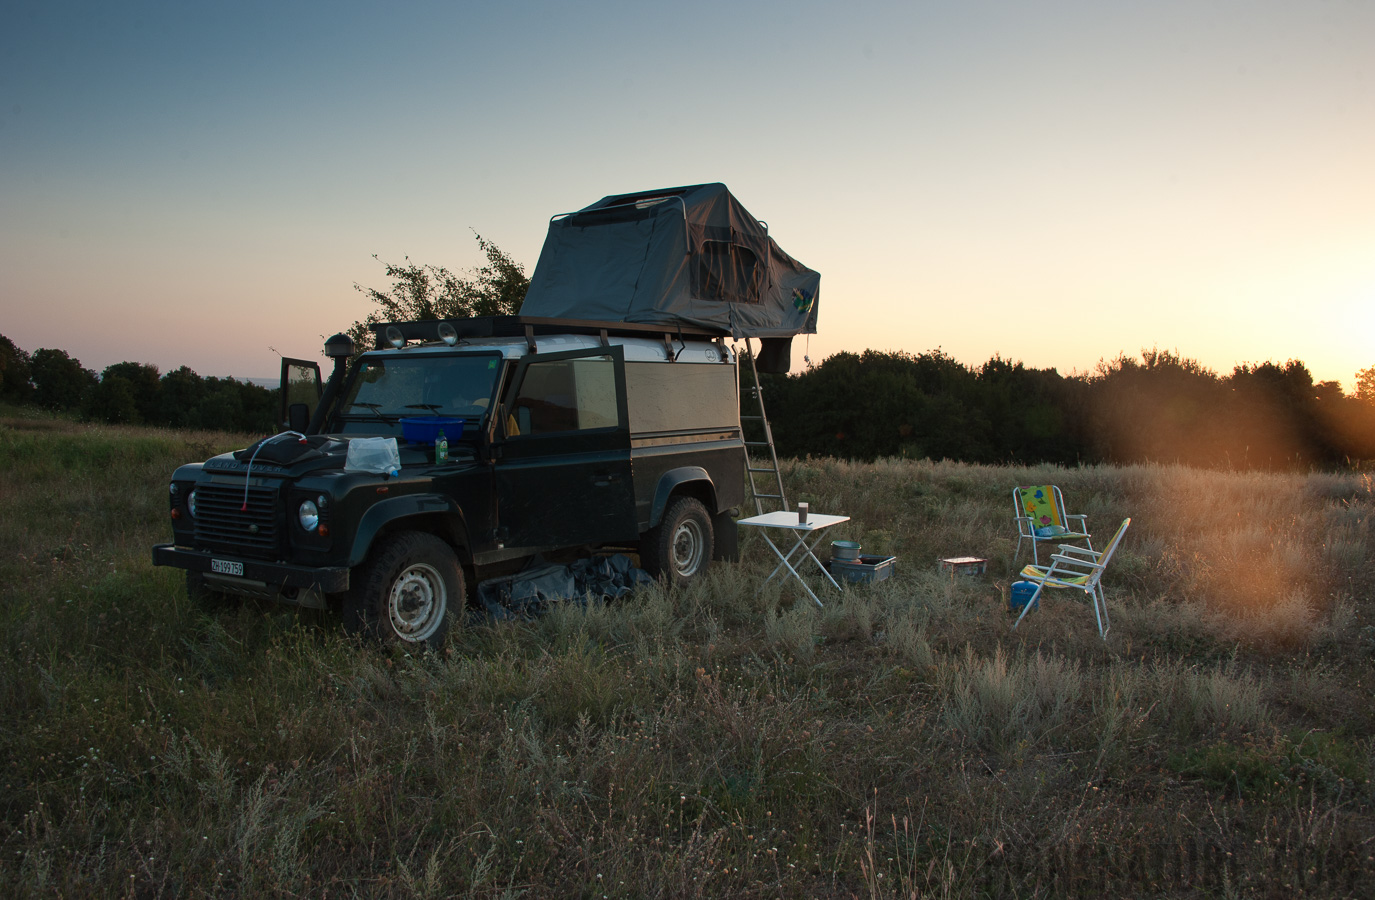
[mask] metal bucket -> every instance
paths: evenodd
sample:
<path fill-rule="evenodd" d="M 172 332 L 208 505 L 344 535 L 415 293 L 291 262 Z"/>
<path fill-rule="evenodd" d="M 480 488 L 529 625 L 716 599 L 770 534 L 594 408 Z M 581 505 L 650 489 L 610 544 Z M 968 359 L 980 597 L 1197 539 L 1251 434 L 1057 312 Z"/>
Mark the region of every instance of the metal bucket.
<path fill-rule="evenodd" d="M 831 545 L 831 551 L 832 559 L 847 561 L 853 561 L 858 559 L 860 555 L 861 546 L 858 542 L 850 541 L 833 541 Z"/>

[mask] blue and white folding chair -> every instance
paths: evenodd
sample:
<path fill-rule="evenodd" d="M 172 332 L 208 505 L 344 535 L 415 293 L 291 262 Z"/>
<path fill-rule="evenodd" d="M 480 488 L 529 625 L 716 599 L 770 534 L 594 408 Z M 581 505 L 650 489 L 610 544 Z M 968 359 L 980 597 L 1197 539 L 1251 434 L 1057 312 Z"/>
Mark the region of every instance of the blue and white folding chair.
<path fill-rule="evenodd" d="M 1100 636 L 1105 639 L 1110 626 L 1107 610 L 1100 582 L 1108 564 L 1131 523 L 1131 518 L 1123 520 L 1117 532 L 1101 552 L 1065 544 L 1060 545 L 1058 553 L 1052 555 L 1049 569 L 1028 564 L 1021 572 L 1021 579 L 1037 583 L 1037 587 L 1013 625 L 1014 630 L 1038 600 L 1045 587 L 1080 590 L 1089 595 L 1093 606 Z"/>

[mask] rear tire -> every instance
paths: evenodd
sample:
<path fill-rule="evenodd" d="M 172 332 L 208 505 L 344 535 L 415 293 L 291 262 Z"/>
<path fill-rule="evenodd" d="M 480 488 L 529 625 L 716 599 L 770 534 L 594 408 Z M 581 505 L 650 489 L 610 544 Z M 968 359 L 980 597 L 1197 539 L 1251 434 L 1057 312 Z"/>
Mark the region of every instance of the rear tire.
<path fill-rule="evenodd" d="M 641 565 L 652 576 L 663 579 L 674 585 L 683 585 L 700 576 L 709 566 L 713 556 L 714 535 L 711 518 L 704 505 L 694 497 L 684 496 L 671 502 L 660 524 L 646 533 L 641 541 Z"/>
<path fill-rule="evenodd" d="M 391 645 L 435 649 L 442 646 L 452 616 L 465 608 L 465 587 L 461 568 L 452 548 L 436 536 L 421 532 L 404 532 L 386 539 L 371 553 L 368 561 L 359 569 L 343 603 L 344 624 L 347 629 Z"/>

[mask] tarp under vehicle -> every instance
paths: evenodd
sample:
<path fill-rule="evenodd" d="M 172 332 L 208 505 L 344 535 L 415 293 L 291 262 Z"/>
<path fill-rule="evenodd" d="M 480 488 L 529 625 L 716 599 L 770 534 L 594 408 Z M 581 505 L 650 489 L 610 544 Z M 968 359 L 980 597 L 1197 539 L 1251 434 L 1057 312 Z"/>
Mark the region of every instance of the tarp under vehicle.
<path fill-rule="evenodd" d="M 787 337 L 816 331 L 819 275 L 787 255 L 768 234 L 767 226 L 749 213 L 723 184 L 715 183 L 609 196 L 579 211 L 553 217 L 521 311 L 521 315 L 652 324 L 682 324 L 722 330 L 737 338 Z"/>
<path fill-rule="evenodd" d="M 655 584 L 654 580 L 645 572 L 633 566 L 630 557 L 622 554 L 576 560 L 572 565 L 547 564 L 538 556 L 519 574 L 484 581 L 478 585 L 478 598 L 491 615 L 498 620 L 535 617 L 547 611 L 553 604 L 564 601 L 583 603 L 590 597 L 608 600 L 623 596 L 639 587 Z"/>

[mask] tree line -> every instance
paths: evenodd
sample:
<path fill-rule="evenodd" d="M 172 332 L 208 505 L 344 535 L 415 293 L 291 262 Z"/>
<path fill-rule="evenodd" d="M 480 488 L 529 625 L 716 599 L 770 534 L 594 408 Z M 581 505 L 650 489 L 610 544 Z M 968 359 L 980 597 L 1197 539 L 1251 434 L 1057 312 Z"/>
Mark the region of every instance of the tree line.
<path fill-rule="evenodd" d="M 799 375 L 763 376 L 766 405 L 779 453 L 789 456 L 832 456 L 868 460 L 884 457 L 934 458 L 983 463 L 1096 463 L 1177 462 L 1207 468 L 1280 469 L 1344 466 L 1375 458 L 1375 366 L 1358 373 L 1356 394 L 1347 397 L 1337 382 L 1316 382 L 1301 360 L 1238 365 L 1225 377 L 1173 352 L 1149 349 L 1138 359 L 1122 355 L 1085 375 L 1063 376 L 1053 369 L 1035 369 L 996 356 L 978 367 L 965 366 L 938 350 L 915 355 L 904 352 L 838 353 Z"/>
<path fill-rule="evenodd" d="M 828 456 L 862 460 L 890 457 L 947 459 L 979 463 L 1054 464 L 1176 462 L 1209 468 L 1280 469 L 1344 466 L 1375 459 L 1375 365 L 1356 374 L 1356 393 L 1346 396 L 1337 382 L 1316 382 L 1302 360 L 1243 364 L 1224 376 L 1174 352 L 1151 349 L 1099 363 L 1092 373 L 1067 376 L 996 356 L 977 367 L 966 366 L 938 349 L 922 353 L 866 351 L 838 353 L 800 374 L 762 376 L 768 414 L 779 453 L 789 457 Z M 276 431 L 277 391 L 230 379 L 200 377 L 184 366 L 161 376 L 155 366 L 124 361 L 97 375 L 60 350 L 40 349 L 30 356 L 0 335 L 0 399 L 77 413 L 94 421 L 257 432 Z M 371 326 L 377 323 L 518 313 L 529 284 L 524 268 L 494 244 L 475 234 L 487 264 L 460 276 L 433 265 L 383 263 L 391 285 L 385 290 L 354 285 L 375 308 L 347 329 L 360 352 L 372 346 Z"/>
<path fill-rule="evenodd" d="M 106 367 L 99 375 L 61 349 L 41 348 L 30 354 L 15 345 L 10 339 L 0 334 L 0 400 L 74 415 L 96 422 L 258 433 L 274 432 L 279 408 L 276 390 L 230 378 L 202 377 L 184 365 L 163 375 L 153 364 L 126 361 Z"/>
<path fill-rule="evenodd" d="M 1136 358 L 1120 356 L 1086 375 L 1062 376 L 1054 369 L 1036 369 L 997 356 L 977 367 L 963 365 L 941 351 L 840 353 L 797 375 L 763 376 L 767 411 L 779 452 L 790 457 L 829 456 L 866 460 L 887 457 L 933 458 L 985 463 L 1089 463 L 1178 462 L 1204 467 L 1273 469 L 1341 466 L 1375 458 L 1375 366 L 1358 373 L 1356 395 L 1346 396 L 1337 382 L 1316 382 L 1303 362 L 1245 364 L 1222 376 L 1173 352 L 1149 349 Z M 376 306 L 373 313 L 349 329 L 360 349 L 370 345 L 370 325 L 382 322 L 518 313 L 529 283 L 523 268 L 494 244 L 475 234 L 488 263 L 461 277 L 440 266 L 385 264 L 391 285 L 386 291 L 354 285 Z"/>
<path fill-rule="evenodd" d="M 110 366 L 98 374 L 61 350 L 44 348 L 29 354 L 0 334 L 0 400 L 76 415 L 95 422 L 260 433 L 278 431 L 279 391 L 230 378 L 201 377 L 185 365 L 161 375 L 156 365 L 126 361 Z M 385 290 L 353 285 L 376 306 L 365 318 L 346 328 L 359 354 L 373 346 L 371 326 L 384 322 L 513 314 L 518 311 L 529 283 L 522 266 L 477 233 L 473 234 L 488 262 L 468 273 L 456 274 L 444 267 L 411 263 L 382 263 L 391 287 Z"/>

